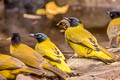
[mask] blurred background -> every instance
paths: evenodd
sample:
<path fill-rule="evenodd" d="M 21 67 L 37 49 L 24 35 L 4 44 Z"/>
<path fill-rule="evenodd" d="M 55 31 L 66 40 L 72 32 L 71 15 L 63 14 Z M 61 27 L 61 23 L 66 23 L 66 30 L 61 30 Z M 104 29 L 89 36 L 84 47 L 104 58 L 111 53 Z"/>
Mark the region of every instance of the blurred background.
<path fill-rule="evenodd" d="M 1 52 L 7 52 L 7 54 L 9 50 L 8 48 L 10 40 L 11 33 L 15 32 L 19 32 L 20 33 L 22 37 L 22 41 L 32 47 L 34 47 L 36 40 L 28 36 L 29 33 L 43 32 L 44 33 L 50 37 L 51 39 L 62 51 L 68 53 L 73 51 L 67 46 L 67 45 L 64 38 L 64 33 L 60 33 L 60 29 L 57 28 L 56 25 L 63 17 L 70 17 L 70 16 L 79 18 L 83 23 L 86 29 L 92 33 L 97 39 L 99 43 L 103 46 L 107 46 L 108 44 L 108 39 L 106 35 L 106 29 L 110 19 L 106 13 L 108 11 L 114 10 L 118 10 L 119 12 L 120 6 L 120 0 L 0 0 L 0 45 L 1 43 L 0 48 Z"/>

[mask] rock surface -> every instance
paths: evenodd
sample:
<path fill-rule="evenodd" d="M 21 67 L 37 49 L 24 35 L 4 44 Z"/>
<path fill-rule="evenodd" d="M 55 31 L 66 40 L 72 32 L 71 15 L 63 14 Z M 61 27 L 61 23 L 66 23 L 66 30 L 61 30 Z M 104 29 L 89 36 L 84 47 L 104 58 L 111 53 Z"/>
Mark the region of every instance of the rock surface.
<path fill-rule="evenodd" d="M 118 61 L 118 64 L 114 65 L 107 65 L 101 62 L 102 61 L 98 61 L 91 59 L 78 58 L 74 58 L 68 61 L 68 65 L 73 69 L 74 73 L 78 74 L 80 76 L 76 78 L 71 78 L 67 80 L 116 80 L 120 78 L 120 66 L 119 68 L 120 64 Z"/>

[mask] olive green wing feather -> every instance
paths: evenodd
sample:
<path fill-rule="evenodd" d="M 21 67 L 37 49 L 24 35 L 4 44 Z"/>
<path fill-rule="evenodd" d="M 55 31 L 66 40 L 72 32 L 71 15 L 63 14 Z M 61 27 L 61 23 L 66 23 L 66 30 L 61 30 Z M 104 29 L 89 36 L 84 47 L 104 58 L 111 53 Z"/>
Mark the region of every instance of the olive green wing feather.
<path fill-rule="evenodd" d="M 46 49 L 40 48 L 36 50 L 41 54 L 42 54 L 42 55 L 44 58 L 54 62 L 60 63 L 61 62 L 57 56 L 55 52 L 54 54 L 54 50 L 50 49 Z"/>
<path fill-rule="evenodd" d="M 22 67 L 26 65 L 21 61 L 20 60 L 15 58 L 8 55 L 1 55 L 0 53 L 0 69 L 17 69 Z"/>
<path fill-rule="evenodd" d="M 82 45 L 91 49 L 99 51 L 98 44 L 96 39 L 92 34 L 85 30 L 85 31 L 80 32 L 72 33 L 68 35 L 67 36 L 67 41 L 69 41 L 76 44 L 81 45 Z"/>

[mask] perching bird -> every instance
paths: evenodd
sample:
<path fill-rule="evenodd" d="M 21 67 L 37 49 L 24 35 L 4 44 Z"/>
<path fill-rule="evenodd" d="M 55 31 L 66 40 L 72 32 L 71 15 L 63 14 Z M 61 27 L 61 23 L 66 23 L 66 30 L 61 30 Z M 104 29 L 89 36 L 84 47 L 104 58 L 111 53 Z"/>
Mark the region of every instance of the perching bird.
<path fill-rule="evenodd" d="M 43 73 L 39 71 L 35 71 L 35 69 L 28 67 L 21 61 L 18 59 L 8 55 L 2 54 L 0 54 L 0 75 L 1 75 L 6 78 L 9 79 L 15 79 L 16 75 L 22 73 L 30 73 L 40 75 L 44 74 Z"/>
<path fill-rule="evenodd" d="M 111 11 L 107 13 L 111 19 L 111 21 L 109 23 L 107 30 L 107 36 L 108 34 L 110 48 L 114 48 L 119 47 L 120 41 L 120 12 L 116 11 Z"/>
<path fill-rule="evenodd" d="M 43 56 L 46 61 L 47 59 L 48 63 L 49 63 L 54 66 L 55 66 L 62 71 L 67 73 L 71 76 L 75 75 L 72 73 L 72 71 L 65 62 L 65 60 L 64 62 L 65 58 L 63 54 L 57 47 L 48 37 L 46 37 L 48 36 L 43 33 L 38 33 L 34 34 L 31 34 L 29 35 L 37 39 L 38 42 L 35 46 L 35 50 Z"/>
<path fill-rule="evenodd" d="M 85 29 L 81 21 L 76 18 L 72 17 L 67 17 L 69 18 L 65 18 L 58 23 L 57 26 L 65 30 L 66 30 L 65 33 L 65 38 L 70 47 L 74 50 L 75 54 L 75 56 L 79 56 L 89 58 L 95 58 L 99 59 L 108 64 L 117 63 L 115 60 L 117 58 L 115 54 L 109 52 L 105 49 L 99 45 L 95 37 L 89 32 Z"/>
<path fill-rule="evenodd" d="M 45 61 L 43 57 L 33 49 L 30 47 L 26 45 L 21 43 L 20 37 L 19 33 L 13 33 L 13 35 L 11 39 L 10 51 L 11 55 L 19 59 L 25 63 L 26 64 L 30 66 L 44 71 L 43 68 L 46 69 L 47 69 L 57 74 L 61 77 L 65 79 L 68 77 L 68 74 L 67 74 L 52 66 L 46 61 Z"/>
<path fill-rule="evenodd" d="M 46 18 L 53 19 L 55 15 L 60 14 L 64 14 L 68 11 L 69 7 L 69 5 L 68 4 L 61 7 L 57 6 L 55 2 L 53 1 L 48 2 L 45 6 L 45 10 L 44 8 L 40 9 L 39 8 L 36 12 L 37 15 L 46 15 L 48 17 Z"/>

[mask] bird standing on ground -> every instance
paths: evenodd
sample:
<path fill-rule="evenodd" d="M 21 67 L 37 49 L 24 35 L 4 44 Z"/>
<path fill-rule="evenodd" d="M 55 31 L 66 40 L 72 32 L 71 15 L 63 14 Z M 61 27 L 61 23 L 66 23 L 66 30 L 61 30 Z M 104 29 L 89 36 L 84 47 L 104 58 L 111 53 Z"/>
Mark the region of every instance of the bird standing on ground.
<path fill-rule="evenodd" d="M 107 29 L 107 33 L 109 40 L 109 47 L 111 48 L 115 48 L 119 47 L 120 41 L 120 12 L 116 11 L 111 11 L 107 13 L 111 19 L 111 21 L 110 21 Z"/>
<path fill-rule="evenodd" d="M 72 71 L 65 62 L 65 60 L 64 62 L 65 58 L 63 54 L 57 47 L 48 37 L 46 37 L 48 36 L 43 33 L 37 33 L 35 34 L 30 34 L 30 36 L 36 38 L 38 42 L 35 46 L 35 50 L 43 56 L 46 61 L 47 59 L 48 63 L 49 63 L 54 66 L 55 66 L 62 71 L 67 73 L 71 76 L 75 75 L 72 73 Z"/>
<path fill-rule="evenodd" d="M 30 73 L 34 74 L 41 75 L 42 73 L 38 71 L 35 71 L 35 69 L 28 67 L 21 61 L 18 59 L 8 55 L 0 54 L 0 75 L 1 75 L 8 79 L 15 79 L 16 75 L 22 73 Z"/>
<path fill-rule="evenodd" d="M 11 40 L 10 51 L 11 55 L 19 59 L 25 63 L 26 64 L 30 66 L 44 71 L 43 68 L 46 69 L 47 69 L 57 74 L 64 79 L 65 79 L 69 76 L 67 74 L 52 66 L 46 61 L 45 61 L 43 57 L 33 49 L 30 47 L 26 45 L 21 43 L 20 36 L 18 33 L 13 33 L 12 39 Z"/>
<path fill-rule="evenodd" d="M 70 47 L 74 50 L 75 54 L 75 56 L 77 56 L 89 58 L 96 58 L 101 60 L 107 64 L 113 64 L 118 63 L 114 60 L 116 59 L 116 55 L 107 51 L 107 50 L 100 46 L 97 41 L 95 37 L 89 32 L 85 29 L 81 21 L 76 18 L 72 17 L 67 17 L 69 18 L 65 18 L 58 23 L 57 26 L 65 30 L 65 38 Z"/>

